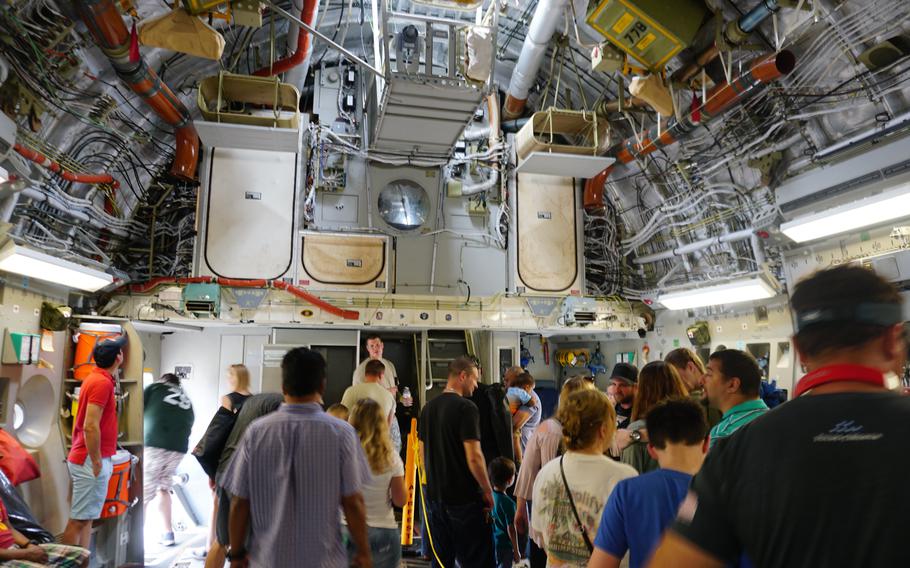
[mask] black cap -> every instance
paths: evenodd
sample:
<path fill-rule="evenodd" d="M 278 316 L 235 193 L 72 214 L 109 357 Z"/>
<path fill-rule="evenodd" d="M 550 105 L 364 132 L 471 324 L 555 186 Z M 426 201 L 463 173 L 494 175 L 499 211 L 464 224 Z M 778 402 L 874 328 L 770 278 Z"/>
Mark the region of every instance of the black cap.
<path fill-rule="evenodd" d="M 611 374 L 611 379 L 617 379 L 622 380 L 630 384 L 637 384 L 638 380 L 638 370 L 636 366 L 628 363 L 617 363 L 614 367 Z"/>
<path fill-rule="evenodd" d="M 95 346 L 93 352 L 94 361 L 97 366 L 104 369 L 112 366 L 115 362 L 118 354 L 121 353 L 122 349 L 127 343 L 127 336 L 123 335 L 114 339 L 101 339 Z"/>

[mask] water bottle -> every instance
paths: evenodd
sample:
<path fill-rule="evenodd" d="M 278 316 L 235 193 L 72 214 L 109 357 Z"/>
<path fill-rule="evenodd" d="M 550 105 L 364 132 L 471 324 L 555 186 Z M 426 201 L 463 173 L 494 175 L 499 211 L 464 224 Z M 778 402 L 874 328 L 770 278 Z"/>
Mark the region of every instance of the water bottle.
<path fill-rule="evenodd" d="M 402 391 L 401 398 L 401 403 L 406 407 L 410 407 L 413 403 L 412 395 L 408 387 L 404 387 Z"/>

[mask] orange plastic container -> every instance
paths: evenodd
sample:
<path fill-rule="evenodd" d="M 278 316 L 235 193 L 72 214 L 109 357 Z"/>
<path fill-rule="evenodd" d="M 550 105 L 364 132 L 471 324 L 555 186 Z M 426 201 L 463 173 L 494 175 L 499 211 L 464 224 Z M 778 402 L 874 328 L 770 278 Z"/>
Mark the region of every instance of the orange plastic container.
<path fill-rule="evenodd" d="M 73 369 L 73 375 L 76 380 L 83 380 L 96 368 L 94 364 L 93 353 L 94 348 L 98 341 L 102 339 L 118 337 L 122 333 L 122 329 L 119 325 L 107 324 L 99 324 L 85 323 L 80 325 L 75 353 Z"/>
<path fill-rule="evenodd" d="M 102 508 L 101 518 L 109 518 L 121 515 L 127 511 L 129 507 L 129 497 L 130 477 L 132 461 L 132 454 L 124 450 L 120 450 L 112 457 L 113 467 L 113 473 L 109 482 L 107 495 L 103 509 Z"/>

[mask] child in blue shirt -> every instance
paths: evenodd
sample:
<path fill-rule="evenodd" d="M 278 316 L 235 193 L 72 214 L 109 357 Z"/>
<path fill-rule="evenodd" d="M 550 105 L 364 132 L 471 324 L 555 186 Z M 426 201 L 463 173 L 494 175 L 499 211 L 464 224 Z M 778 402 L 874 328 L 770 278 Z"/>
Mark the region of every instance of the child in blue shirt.
<path fill-rule="evenodd" d="M 535 401 L 530 393 L 530 387 L 515 387 L 513 386 L 508 389 L 506 393 L 506 397 L 509 405 L 511 414 L 515 414 L 521 406 L 527 406 L 534 405 Z"/>
<path fill-rule="evenodd" d="M 516 511 L 516 502 L 504 492 L 513 484 L 515 477 L 515 465 L 513 461 L 502 457 L 498 457 L 491 461 L 488 467 L 493 490 L 494 507 L 491 515 L 493 523 L 494 535 L 494 545 L 497 568 L 511 568 L 513 562 L 518 562 L 522 559 L 519 552 L 517 532 L 514 522 Z"/>
<path fill-rule="evenodd" d="M 649 454 L 660 463 L 660 469 L 619 482 L 608 498 L 594 543 L 595 549 L 587 568 L 617 568 L 625 555 L 629 552 L 629 568 L 643 567 L 655 549 L 664 530 L 673 523 L 681 502 L 685 498 L 691 477 L 700 469 L 708 448 L 708 425 L 703 408 L 692 399 L 672 399 L 659 404 L 649 411 L 646 418 Z"/>

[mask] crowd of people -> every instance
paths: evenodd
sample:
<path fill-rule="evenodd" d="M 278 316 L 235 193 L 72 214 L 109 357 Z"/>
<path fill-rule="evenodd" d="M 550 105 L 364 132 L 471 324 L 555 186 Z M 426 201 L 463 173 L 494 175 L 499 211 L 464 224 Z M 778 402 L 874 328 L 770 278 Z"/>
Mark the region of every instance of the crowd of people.
<path fill-rule="evenodd" d="M 794 387 L 794 400 L 770 410 L 761 398 L 762 373 L 753 355 L 736 349 L 715 350 L 704 363 L 692 349 L 677 348 L 638 369 L 627 362 L 615 365 L 604 393 L 590 377 L 574 377 L 563 382 L 554 416 L 545 419 L 532 375 L 520 368 L 507 369 L 501 386 L 482 385 L 479 361 L 466 355 L 450 361 L 445 389 L 425 404 L 418 418 L 418 509 L 425 522 L 421 534 L 434 567 L 507 568 L 522 560 L 535 567 L 884 566 L 910 566 L 910 552 L 901 543 L 900 511 L 910 504 L 901 451 L 910 429 L 910 399 L 899 395 L 897 377 L 908 358 L 901 294 L 889 283 L 864 268 L 844 266 L 822 271 L 798 284 L 790 295 L 795 325 L 793 345 L 806 374 Z M 399 397 L 394 365 L 382 357 L 381 339 L 369 337 L 369 358 L 361 365 L 339 404 L 323 410 L 327 362 L 316 352 L 302 347 L 289 351 L 282 362 L 282 393 L 250 395 L 245 385 L 223 401 L 236 418 L 212 480 L 217 504 L 214 535 L 205 566 L 260 567 L 305 566 L 393 568 L 401 564 L 400 532 L 395 513 L 408 499 L 396 419 Z M 122 360 L 119 342 L 104 342 L 95 349 L 99 370 L 83 384 L 84 398 L 68 463 L 74 483 L 71 519 L 60 554 L 83 554 L 84 532 L 102 502 L 114 440 L 110 440 L 111 374 Z M 168 474 L 186 450 L 185 434 L 192 423 L 192 405 L 181 404 L 179 378 L 166 376 L 147 392 L 150 420 L 166 420 L 172 430 L 148 438 L 147 461 L 155 465 L 146 481 L 149 498 L 167 493 Z M 51 554 L 4 533 L 0 522 L 0 559 L 5 538 L 23 546 L 22 559 Z M 494 433 L 499 424 L 509 429 L 509 440 Z"/>
<path fill-rule="evenodd" d="M 533 378 L 524 369 L 508 369 L 502 389 L 477 394 L 483 372 L 474 358 L 458 357 L 450 363 L 445 389 L 425 405 L 419 419 L 419 460 L 425 474 L 420 492 L 427 521 L 422 534 L 435 567 L 508 567 L 525 558 L 532 567 L 910 565 L 910 552 L 900 545 L 898 513 L 910 499 L 899 463 L 910 401 L 893 391 L 907 352 L 900 293 L 869 270 L 845 266 L 821 272 L 796 286 L 791 299 L 797 330 L 792 341 L 807 374 L 794 388 L 797 399 L 770 411 L 760 397 L 762 374 L 754 356 L 735 349 L 716 350 L 704 363 L 693 350 L 679 347 L 639 370 L 625 362 L 614 367 L 607 392 L 599 391 L 589 376 L 563 382 L 555 415 L 544 421 Z M 318 404 L 326 379 L 322 358 L 303 348 L 289 353 L 283 364 L 285 402 L 272 417 L 256 420 L 239 445 L 223 482 L 232 497 L 229 523 L 231 565 L 292 566 L 305 557 L 312 566 L 398 566 L 401 554 L 393 509 L 406 500 L 402 466 L 388 434 L 394 413 L 376 356 L 364 364 L 363 381 L 344 393 L 348 424 L 323 412 Z M 482 443 L 490 420 L 489 392 L 498 392 L 515 444 Z M 845 514 L 867 519 L 860 525 L 844 522 Z"/>
<path fill-rule="evenodd" d="M 515 454 L 519 464 L 496 457 L 486 473 L 479 448 L 478 410 L 465 399 L 475 389 L 479 370 L 466 361 L 453 363 L 446 391 L 426 406 L 421 417 L 422 452 L 426 461 L 429 519 L 434 566 L 510 567 L 518 558 L 528 558 L 532 567 L 630 567 L 815 566 L 910 566 L 910 551 L 901 545 L 898 513 L 910 500 L 898 447 L 906 441 L 910 400 L 897 392 L 908 349 L 901 296 L 892 285 L 864 267 L 844 266 L 822 271 L 795 286 L 791 299 L 796 331 L 792 341 L 806 375 L 795 385 L 795 400 L 770 411 L 761 397 L 762 373 L 756 358 L 744 351 L 726 348 L 710 354 L 706 366 L 692 349 L 677 348 L 640 369 L 622 362 L 613 369 L 607 394 L 599 391 L 586 379 L 572 379 L 564 384 L 555 416 L 540 424 Z M 506 494 L 517 469 L 515 502 Z M 493 526 L 483 520 L 490 509 Z"/>

